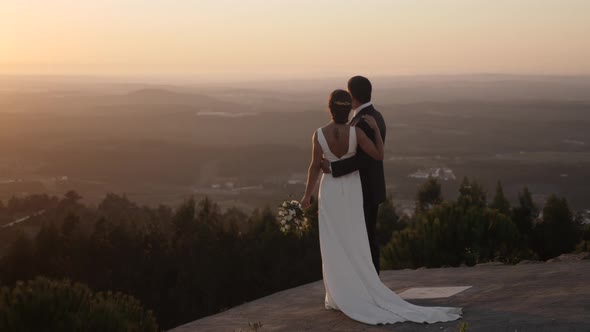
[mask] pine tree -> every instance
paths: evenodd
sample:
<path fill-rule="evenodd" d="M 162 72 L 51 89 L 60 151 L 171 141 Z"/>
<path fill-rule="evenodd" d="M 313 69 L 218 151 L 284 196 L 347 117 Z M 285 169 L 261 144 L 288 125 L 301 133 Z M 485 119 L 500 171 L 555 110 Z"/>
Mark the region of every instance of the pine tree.
<path fill-rule="evenodd" d="M 16 237 L 15 241 L 11 244 L 5 256 L 0 260 L 2 264 L 2 282 L 5 284 L 11 284 L 19 280 L 25 280 L 33 278 L 37 271 L 37 266 L 34 260 L 34 248 L 33 241 L 23 232 L 19 232 Z"/>
<path fill-rule="evenodd" d="M 465 177 L 459 189 L 459 196 L 458 200 L 459 204 L 465 208 L 473 206 L 482 208 L 486 206 L 487 196 L 486 192 L 482 185 L 475 180 L 471 181 L 466 177 Z"/>
<path fill-rule="evenodd" d="M 197 220 L 201 223 L 212 225 L 218 225 L 221 218 L 221 214 L 219 206 L 207 197 L 206 197 L 199 202 L 198 207 Z"/>
<path fill-rule="evenodd" d="M 534 214 L 538 213 L 538 212 L 537 208 L 532 199 L 532 196 L 530 191 L 529 191 L 528 187 L 523 188 L 523 192 L 519 194 L 519 200 L 520 206 L 532 212 L 534 212 Z"/>
<path fill-rule="evenodd" d="M 537 251 L 542 258 L 549 258 L 573 251 L 579 239 L 579 230 L 574 221 L 573 215 L 565 198 L 560 198 L 553 194 L 548 199 L 543 210 L 543 221 L 536 226 L 536 240 L 535 242 Z"/>
<path fill-rule="evenodd" d="M 195 226 L 196 204 L 195 199 L 191 197 L 182 204 L 177 210 L 174 215 L 172 219 L 172 223 L 174 227 L 175 238 L 178 239 L 180 237 L 187 236 L 191 234 L 195 231 Z"/>
<path fill-rule="evenodd" d="M 510 216 L 510 209 L 511 209 L 509 201 L 505 197 L 502 185 L 500 181 L 498 181 L 496 189 L 496 193 L 494 197 L 493 201 L 490 207 L 495 209 L 504 214 L 507 216 Z"/>
<path fill-rule="evenodd" d="M 523 245 L 528 246 L 530 245 L 530 240 L 532 239 L 533 223 L 538 214 L 538 210 L 536 206 L 533 201 L 532 196 L 528 188 L 524 187 L 523 191 L 518 194 L 519 205 L 513 209 L 513 220 L 516 225 L 523 240 Z"/>
<path fill-rule="evenodd" d="M 76 192 L 76 191 L 71 190 L 67 192 L 64 197 L 67 202 L 73 204 L 77 204 L 83 197 Z"/>
<path fill-rule="evenodd" d="M 380 205 L 378 215 L 376 229 L 376 236 L 379 246 L 383 246 L 388 243 L 391 239 L 392 235 L 394 231 L 399 230 L 404 227 L 399 222 L 400 218 L 397 213 L 391 197 L 389 197 L 386 201 Z"/>
<path fill-rule="evenodd" d="M 80 219 L 77 215 L 73 214 L 68 214 L 64 220 L 61 226 L 61 232 L 66 238 L 72 235 L 78 224 L 80 223 Z"/>
<path fill-rule="evenodd" d="M 439 204 L 443 202 L 441 185 L 437 178 L 429 177 L 427 181 L 421 185 L 416 196 L 416 213 L 424 212 L 430 209 L 434 206 Z"/>

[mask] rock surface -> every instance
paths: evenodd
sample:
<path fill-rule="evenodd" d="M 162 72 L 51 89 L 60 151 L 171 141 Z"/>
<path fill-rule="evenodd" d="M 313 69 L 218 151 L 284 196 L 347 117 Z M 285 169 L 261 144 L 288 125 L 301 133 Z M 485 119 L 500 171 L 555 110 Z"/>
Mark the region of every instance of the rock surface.
<path fill-rule="evenodd" d="M 590 259 L 590 253 L 588 252 L 585 252 L 581 253 L 577 253 L 563 254 L 555 258 L 547 260 L 546 262 L 548 263 L 563 262 L 575 262 L 583 260 L 587 260 Z"/>
<path fill-rule="evenodd" d="M 536 264 L 489 266 L 435 269 L 384 271 L 381 275 L 383 282 L 398 293 L 414 287 L 473 286 L 467 290 L 447 298 L 409 301 L 421 305 L 453 306 L 464 307 L 464 316 L 461 321 L 433 324 L 400 323 L 382 326 L 371 326 L 356 322 L 339 312 L 325 309 L 323 305 L 324 287 L 321 281 L 290 289 L 181 326 L 173 330 L 177 332 L 208 331 L 255 331 L 248 328 L 249 323 L 261 322 L 263 326 L 256 331 L 398 331 L 402 332 L 417 331 L 459 331 L 460 324 L 467 323 L 467 332 L 526 331 L 590 331 L 590 261 L 578 260 L 545 264 Z"/>

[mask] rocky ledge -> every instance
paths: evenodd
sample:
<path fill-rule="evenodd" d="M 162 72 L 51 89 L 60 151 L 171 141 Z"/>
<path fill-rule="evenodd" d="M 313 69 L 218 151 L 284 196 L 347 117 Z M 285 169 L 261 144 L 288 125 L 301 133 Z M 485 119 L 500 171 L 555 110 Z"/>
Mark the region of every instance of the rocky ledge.
<path fill-rule="evenodd" d="M 464 318 L 460 321 L 436 324 L 401 323 L 382 326 L 371 326 L 355 322 L 339 312 L 324 309 L 323 304 L 324 289 L 321 281 L 316 282 L 274 294 L 209 317 L 203 318 L 179 327 L 173 330 L 179 332 L 204 331 L 408 331 L 459 331 L 462 324 L 466 331 L 486 332 L 507 331 L 590 331 L 590 260 L 584 258 L 590 255 L 566 255 L 548 264 L 535 264 L 507 265 L 491 264 L 472 267 L 384 271 L 381 275 L 383 283 L 400 294 L 410 288 L 472 286 L 467 289 L 451 296 L 434 298 L 410 299 L 410 302 L 421 305 L 452 306 L 464 307 Z"/>

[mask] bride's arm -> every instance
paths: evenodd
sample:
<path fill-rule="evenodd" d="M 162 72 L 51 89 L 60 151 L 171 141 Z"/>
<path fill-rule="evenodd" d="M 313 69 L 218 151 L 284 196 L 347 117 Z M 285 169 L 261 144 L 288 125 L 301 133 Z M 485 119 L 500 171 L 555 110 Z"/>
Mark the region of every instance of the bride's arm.
<path fill-rule="evenodd" d="M 380 130 L 374 118 L 369 116 L 363 116 L 363 118 L 366 122 L 375 132 L 375 143 L 367 136 L 363 130 L 359 128 L 355 128 L 357 136 L 357 140 L 359 145 L 365 153 L 366 153 L 372 158 L 380 161 L 384 159 L 384 145 Z"/>
<path fill-rule="evenodd" d="M 307 209 L 311 204 L 311 196 L 315 191 L 318 179 L 321 169 L 321 162 L 323 153 L 317 138 L 317 132 L 315 132 L 313 136 L 313 146 L 312 159 L 308 170 L 308 174 L 305 193 L 301 201 L 302 208 Z"/>

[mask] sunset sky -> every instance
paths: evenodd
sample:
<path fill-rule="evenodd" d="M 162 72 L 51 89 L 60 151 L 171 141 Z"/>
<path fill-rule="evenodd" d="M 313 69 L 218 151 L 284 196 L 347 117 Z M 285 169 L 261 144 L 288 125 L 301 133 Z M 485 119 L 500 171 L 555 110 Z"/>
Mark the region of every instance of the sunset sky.
<path fill-rule="evenodd" d="M 176 75 L 265 76 L 314 76 L 355 73 L 380 74 L 533 73 L 542 74 L 590 74 L 590 0 L 378 0 L 191 0 L 54 0 L 48 1 L 0 0 L 0 74 Z"/>

